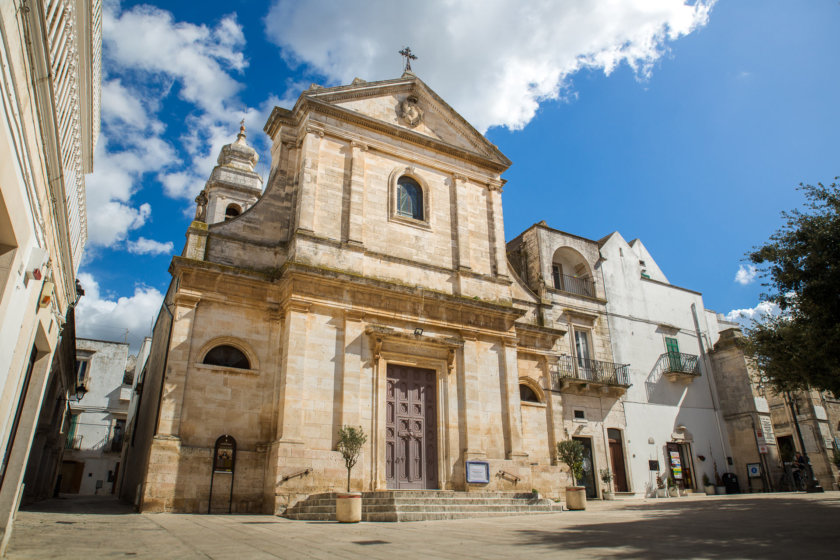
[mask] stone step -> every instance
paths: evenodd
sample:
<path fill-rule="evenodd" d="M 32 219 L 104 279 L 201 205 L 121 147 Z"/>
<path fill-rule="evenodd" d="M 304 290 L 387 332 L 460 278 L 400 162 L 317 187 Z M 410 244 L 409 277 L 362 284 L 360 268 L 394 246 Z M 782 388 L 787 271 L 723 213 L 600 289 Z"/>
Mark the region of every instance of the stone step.
<path fill-rule="evenodd" d="M 362 493 L 362 521 L 389 522 L 455 519 L 478 517 L 523 515 L 561 512 L 561 506 L 549 500 L 535 500 L 531 493 L 493 492 L 481 493 L 472 493 L 449 491 L 422 491 L 387 491 Z M 337 492 L 311 495 L 283 513 L 283 517 L 296 520 L 327 521 L 335 519 L 335 499 Z"/>

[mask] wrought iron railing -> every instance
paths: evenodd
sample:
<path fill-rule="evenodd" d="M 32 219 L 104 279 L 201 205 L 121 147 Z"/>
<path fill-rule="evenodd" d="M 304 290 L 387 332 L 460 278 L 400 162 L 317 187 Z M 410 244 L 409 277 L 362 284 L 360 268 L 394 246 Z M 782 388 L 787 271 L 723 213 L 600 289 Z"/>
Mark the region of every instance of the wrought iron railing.
<path fill-rule="evenodd" d="M 621 387 L 629 387 L 629 365 L 564 355 L 559 357 L 554 378 L 555 387 L 561 387 L 564 379 L 572 379 Z"/>
<path fill-rule="evenodd" d="M 666 352 L 660 356 L 654 369 L 654 373 L 659 374 L 663 374 L 676 373 L 699 376 L 700 375 L 699 364 L 699 357 L 696 355 L 674 352 Z"/>
<path fill-rule="evenodd" d="M 569 293 L 591 297 L 595 297 L 595 284 L 593 280 L 589 278 L 581 278 L 565 275 L 554 275 L 554 288 Z"/>

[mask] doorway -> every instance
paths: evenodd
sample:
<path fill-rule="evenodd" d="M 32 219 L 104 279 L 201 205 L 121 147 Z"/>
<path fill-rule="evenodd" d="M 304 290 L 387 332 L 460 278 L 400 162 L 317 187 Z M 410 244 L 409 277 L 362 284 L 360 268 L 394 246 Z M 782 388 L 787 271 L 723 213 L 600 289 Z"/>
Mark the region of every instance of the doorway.
<path fill-rule="evenodd" d="M 592 440 L 589 438 L 575 437 L 573 439 L 580 442 L 584 448 L 584 459 L 583 463 L 584 472 L 583 481 L 577 481 L 582 482 L 586 489 L 586 498 L 593 499 L 597 498 L 597 489 L 596 489 L 593 457 L 592 448 Z"/>
<path fill-rule="evenodd" d="M 627 478 L 626 474 L 625 461 L 621 436 L 621 431 L 617 429 L 607 429 L 609 446 L 614 489 L 617 492 L 628 492 Z"/>
<path fill-rule="evenodd" d="M 689 443 L 668 442 L 667 447 L 669 464 L 671 468 L 671 472 L 677 484 L 681 488 L 691 490 L 695 489 L 691 459 L 691 451 Z"/>
<path fill-rule="evenodd" d="M 72 461 L 63 461 L 61 466 L 60 477 L 61 481 L 59 491 L 62 493 L 67 493 L 78 494 L 80 490 L 84 469 L 84 462 Z"/>
<path fill-rule="evenodd" d="M 388 364 L 386 383 L 386 423 L 385 427 L 386 481 L 388 489 L 438 489 L 437 438 L 437 414 L 435 385 L 436 373 L 432 370 L 392 364 Z"/>

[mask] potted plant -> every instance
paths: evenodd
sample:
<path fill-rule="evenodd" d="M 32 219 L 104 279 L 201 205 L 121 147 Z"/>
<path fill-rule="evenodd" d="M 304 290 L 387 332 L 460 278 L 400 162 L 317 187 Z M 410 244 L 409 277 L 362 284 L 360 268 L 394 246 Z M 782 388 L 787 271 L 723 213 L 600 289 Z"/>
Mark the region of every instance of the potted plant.
<path fill-rule="evenodd" d="M 715 488 L 710 479 L 708 475 L 705 472 L 702 477 L 704 490 L 706 495 L 715 495 Z"/>
<path fill-rule="evenodd" d="M 602 495 L 604 500 L 613 500 L 614 496 L 612 490 L 612 485 L 613 475 L 609 469 L 607 468 L 599 470 L 601 480 L 605 485 L 602 491 Z"/>
<path fill-rule="evenodd" d="M 584 454 L 584 446 L 578 441 L 570 439 L 557 443 L 558 458 L 569 467 L 570 472 L 575 486 L 566 486 L 566 504 L 568 509 L 573 510 L 585 510 L 586 506 L 586 500 L 585 487 L 580 485 L 579 482 L 583 478 L 584 472 L 583 466 Z"/>
<path fill-rule="evenodd" d="M 722 495 L 726 495 L 726 488 L 722 481 L 722 479 L 718 471 L 717 465 L 715 460 L 714 464 L 714 468 L 715 488 L 716 494 Z"/>
<path fill-rule="evenodd" d="M 675 480 L 671 474 L 668 479 L 668 495 L 671 497 L 679 497 L 679 491 Z"/>
<path fill-rule="evenodd" d="M 656 482 L 657 486 L 656 491 L 656 498 L 666 498 L 666 488 L 661 473 L 658 473 L 656 477 Z"/>
<path fill-rule="evenodd" d="M 338 434 L 338 441 L 336 447 L 343 459 L 347 470 L 347 492 L 336 494 L 336 521 L 353 523 L 361 521 L 362 497 L 360 492 L 351 492 L 351 470 L 356 463 L 367 438 L 361 426 L 356 427 L 344 425 L 340 428 Z"/>

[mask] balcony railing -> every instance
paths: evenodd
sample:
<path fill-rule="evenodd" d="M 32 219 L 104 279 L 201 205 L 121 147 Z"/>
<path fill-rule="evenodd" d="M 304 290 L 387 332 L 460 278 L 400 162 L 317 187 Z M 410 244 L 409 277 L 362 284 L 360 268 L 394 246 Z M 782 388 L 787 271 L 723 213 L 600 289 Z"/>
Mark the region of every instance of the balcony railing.
<path fill-rule="evenodd" d="M 80 450 L 83 436 L 75 436 L 67 439 L 65 445 L 65 449 Z"/>
<path fill-rule="evenodd" d="M 554 385 L 558 388 L 563 386 L 565 380 L 574 380 L 626 388 L 630 386 L 629 377 L 629 365 L 564 355 L 559 357 L 557 369 L 554 378 Z"/>
<path fill-rule="evenodd" d="M 591 297 L 595 297 L 595 284 L 593 280 L 589 278 L 581 278 L 565 275 L 559 275 L 555 274 L 553 279 L 555 289 L 569 293 Z"/>
<path fill-rule="evenodd" d="M 700 376 L 699 363 L 699 357 L 696 355 L 674 352 L 666 352 L 660 356 L 654 369 L 654 372 L 664 376 L 677 375 Z"/>

